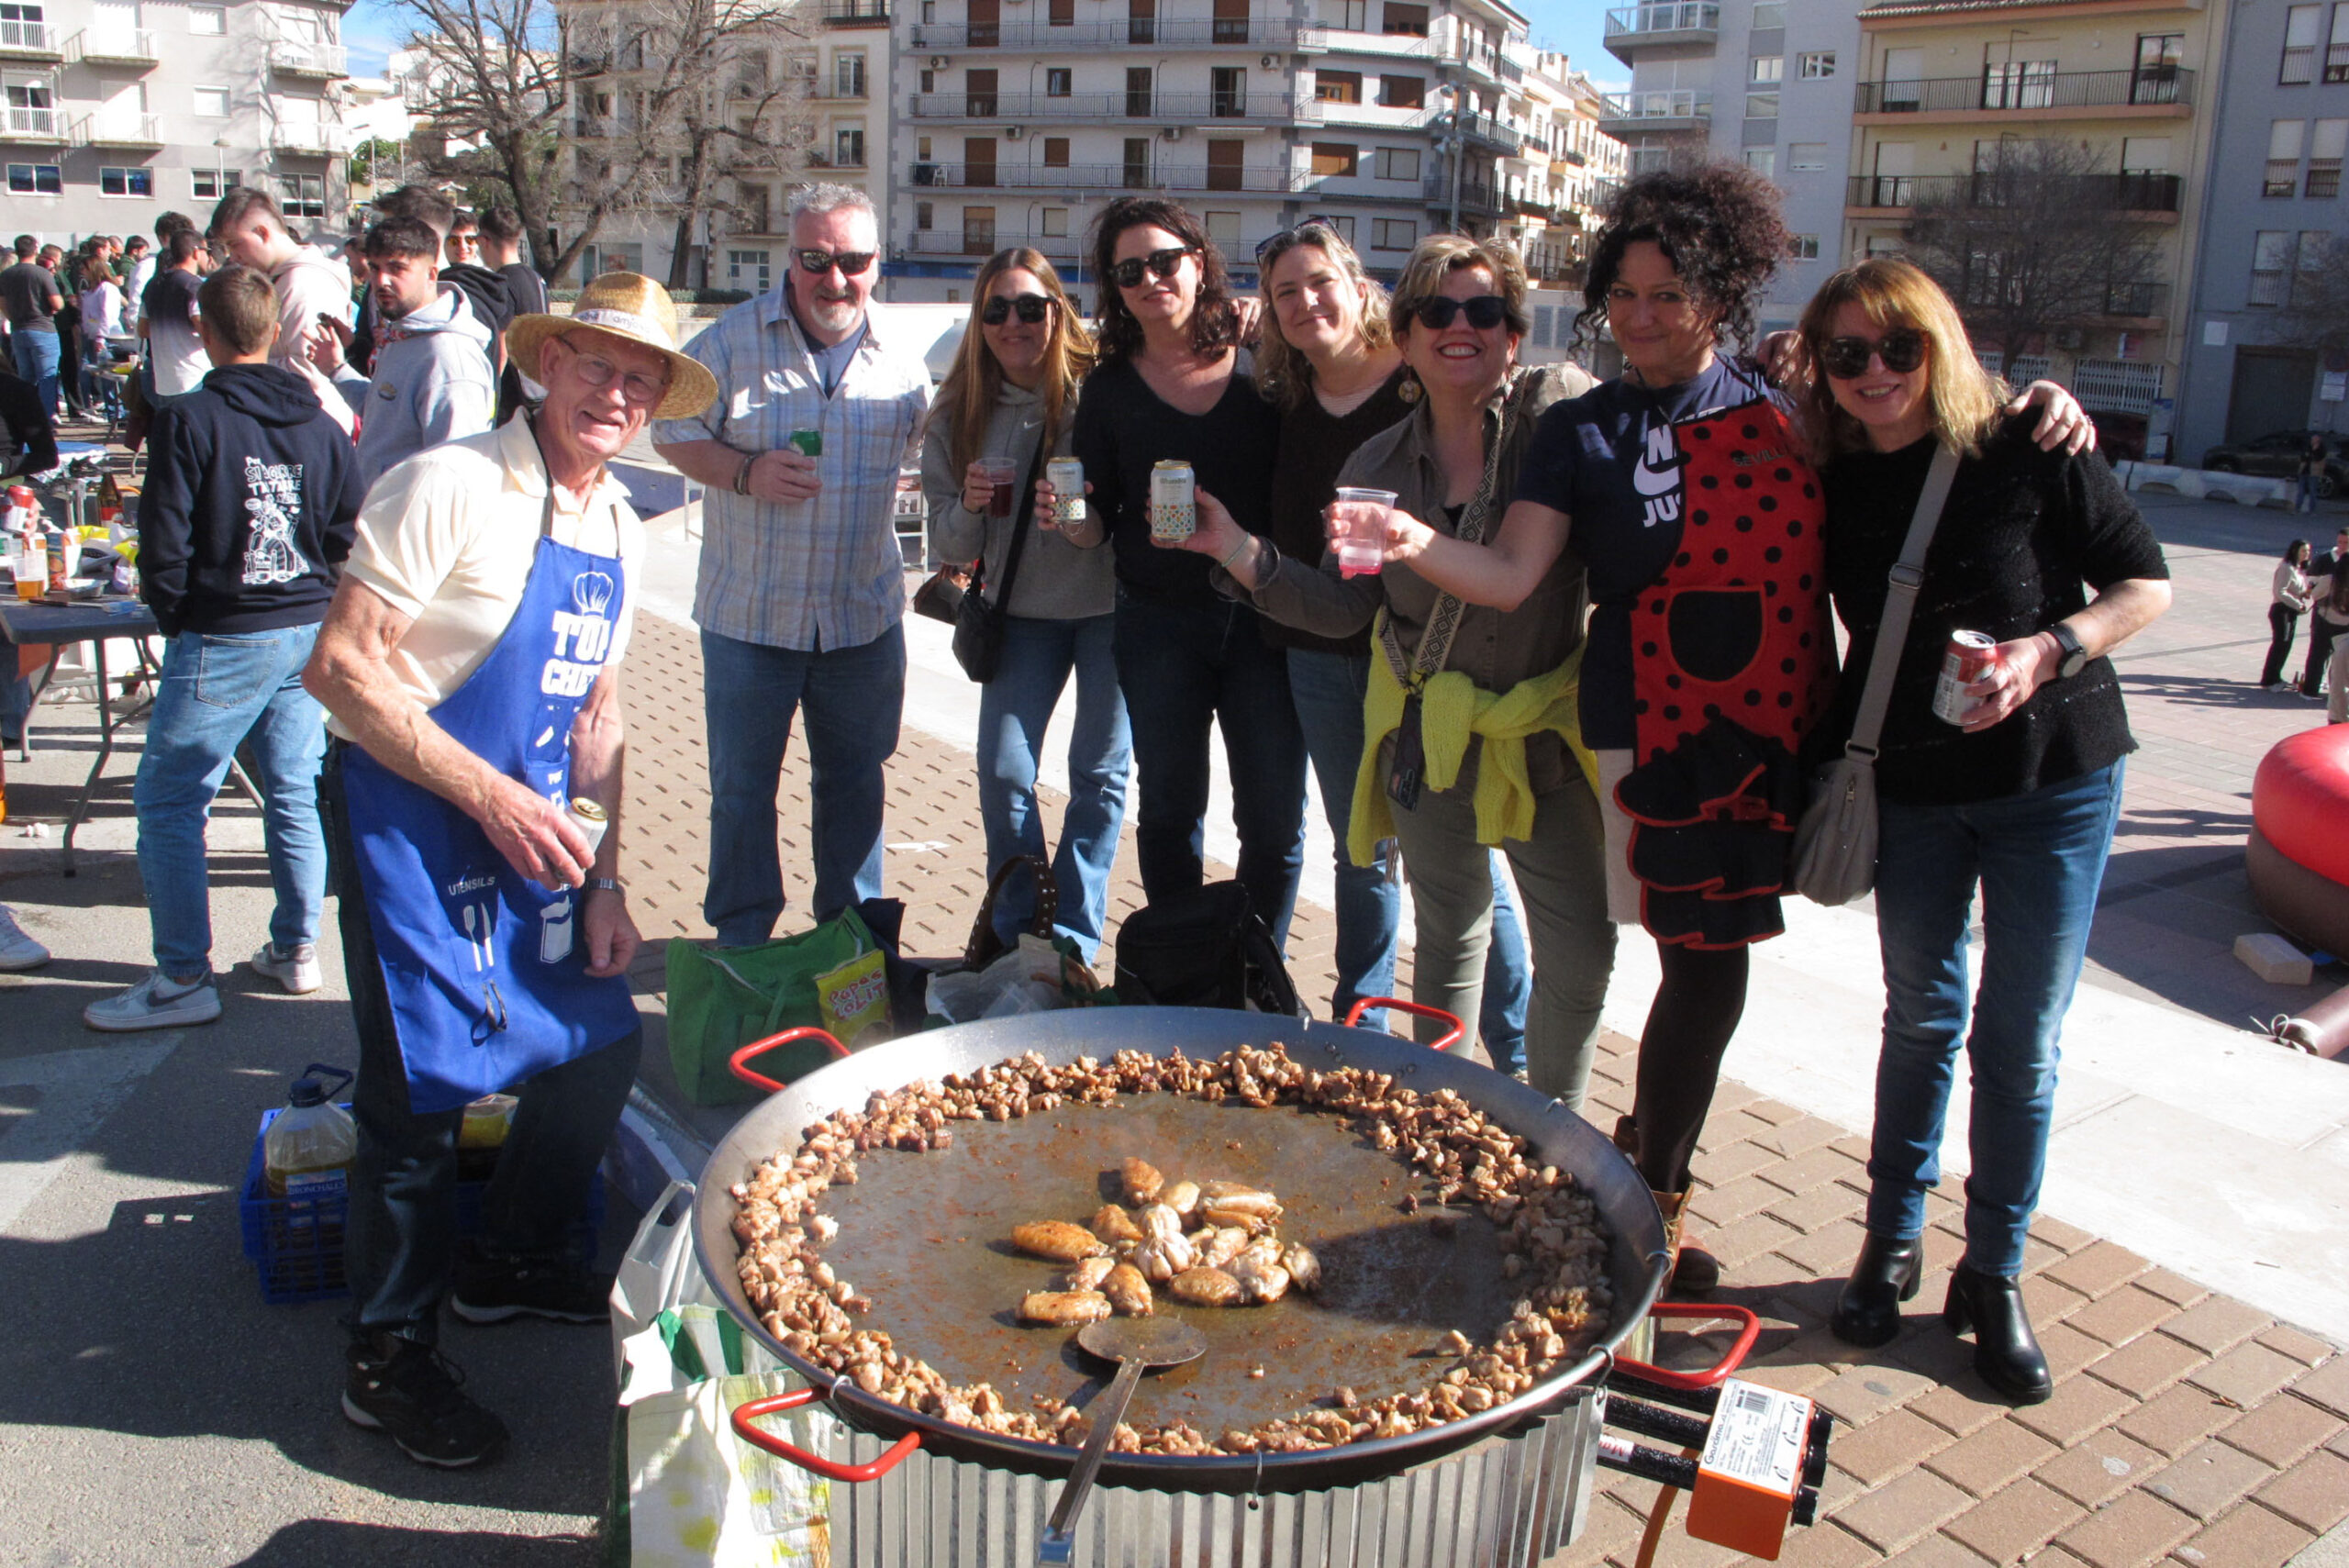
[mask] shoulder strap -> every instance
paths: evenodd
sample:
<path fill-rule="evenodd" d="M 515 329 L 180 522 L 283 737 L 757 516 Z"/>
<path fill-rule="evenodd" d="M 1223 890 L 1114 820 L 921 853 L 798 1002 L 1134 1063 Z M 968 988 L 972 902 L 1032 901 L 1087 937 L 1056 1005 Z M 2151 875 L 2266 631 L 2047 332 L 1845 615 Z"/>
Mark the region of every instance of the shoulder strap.
<path fill-rule="evenodd" d="M 1417 691 L 1430 676 L 1443 667 L 1465 607 L 1459 596 L 1441 592 L 1423 628 L 1413 656 L 1407 662 L 1390 616 L 1381 616 L 1378 629 L 1384 650 L 1406 692 Z M 1487 448 L 1478 488 L 1465 506 L 1455 537 L 1468 544 L 1481 543 L 1497 507 L 1503 506 L 1496 493 L 1500 456 L 1508 438 L 1520 391 L 1529 384 L 1529 373 L 1520 371 L 1514 375 L 1497 405 L 1497 427 Z"/>
<path fill-rule="evenodd" d="M 1923 562 L 1942 515 L 1959 462 L 1958 453 L 1944 446 L 1936 448 L 1898 562 L 1889 572 L 1886 602 L 1846 755 L 1873 761 L 1890 702 L 1892 684 L 1921 585 Z"/>
<path fill-rule="evenodd" d="M 1045 428 L 1040 435 L 1025 477 L 1025 482 L 1012 524 L 1013 533 L 1004 569 L 1003 579 L 991 603 L 1008 615 L 1010 597 L 1032 516 L 1036 481 L 1046 446 L 1051 443 L 1053 432 Z M 978 572 L 974 576 L 973 586 L 984 591 L 984 523 L 983 541 Z"/>

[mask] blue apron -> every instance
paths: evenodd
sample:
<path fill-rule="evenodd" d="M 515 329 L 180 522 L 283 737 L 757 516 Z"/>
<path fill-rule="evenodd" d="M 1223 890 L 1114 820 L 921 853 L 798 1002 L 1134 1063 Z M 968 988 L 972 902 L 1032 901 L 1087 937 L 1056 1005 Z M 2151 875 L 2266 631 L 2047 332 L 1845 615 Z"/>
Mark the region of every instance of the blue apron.
<path fill-rule="evenodd" d="M 355 855 L 407 1077 L 411 1111 L 441 1113 L 618 1041 L 640 1026 L 626 977 L 590 978 L 575 917 L 579 890 L 550 891 L 520 875 L 466 813 L 352 747 L 344 751 L 344 779 Z M 460 745 L 555 802 L 568 802 L 572 723 L 603 665 L 628 590 L 620 561 L 553 541 L 551 479 L 525 594 L 495 650 L 459 688 L 430 710 L 433 720 Z"/>

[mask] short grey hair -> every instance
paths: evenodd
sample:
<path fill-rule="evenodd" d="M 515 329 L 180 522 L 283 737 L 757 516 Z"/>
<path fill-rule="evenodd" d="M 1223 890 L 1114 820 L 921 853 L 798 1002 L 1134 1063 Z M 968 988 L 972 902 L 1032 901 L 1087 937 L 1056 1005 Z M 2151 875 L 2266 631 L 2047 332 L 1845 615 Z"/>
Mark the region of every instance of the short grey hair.
<path fill-rule="evenodd" d="M 879 227 L 876 208 L 870 196 L 862 189 L 836 183 L 819 182 L 794 188 L 786 207 L 787 222 L 794 224 L 802 214 L 820 216 L 841 210 L 861 210 L 873 219 L 877 232 Z"/>

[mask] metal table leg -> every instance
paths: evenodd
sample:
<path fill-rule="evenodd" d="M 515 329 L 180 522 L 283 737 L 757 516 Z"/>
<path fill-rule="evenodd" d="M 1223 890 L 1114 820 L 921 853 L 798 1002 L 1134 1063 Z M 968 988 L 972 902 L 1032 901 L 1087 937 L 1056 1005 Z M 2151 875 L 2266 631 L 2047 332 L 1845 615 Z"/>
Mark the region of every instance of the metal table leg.
<path fill-rule="evenodd" d="M 63 876 L 75 877 L 74 838 L 78 828 L 86 817 L 95 787 L 111 753 L 114 739 L 115 718 L 107 697 L 108 679 L 105 638 L 92 639 L 93 656 L 97 690 L 97 705 L 101 727 L 101 747 L 69 817 L 63 838 Z"/>

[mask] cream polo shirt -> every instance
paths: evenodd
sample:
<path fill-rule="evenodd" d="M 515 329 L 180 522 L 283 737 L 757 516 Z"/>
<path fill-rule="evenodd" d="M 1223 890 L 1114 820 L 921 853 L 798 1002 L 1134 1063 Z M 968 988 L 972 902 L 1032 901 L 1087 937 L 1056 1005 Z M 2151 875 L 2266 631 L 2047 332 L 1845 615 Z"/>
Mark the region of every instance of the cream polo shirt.
<path fill-rule="evenodd" d="M 343 571 L 413 622 L 388 662 L 397 684 L 429 710 L 460 687 L 495 648 L 520 604 L 535 553 L 549 481 L 529 425 L 519 416 L 495 429 L 430 449 L 389 469 L 373 485 L 359 516 L 352 550 Z M 617 667 L 629 637 L 645 551 L 644 531 L 625 487 L 606 469 L 584 501 L 557 487 L 551 538 L 591 553 L 620 556 L 629 589 L 606 662 Z M 329 730 L 348 740 L 350 731 L 329 717 Z"/>

